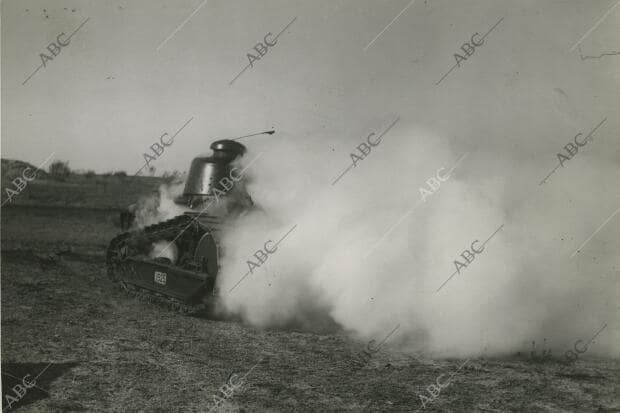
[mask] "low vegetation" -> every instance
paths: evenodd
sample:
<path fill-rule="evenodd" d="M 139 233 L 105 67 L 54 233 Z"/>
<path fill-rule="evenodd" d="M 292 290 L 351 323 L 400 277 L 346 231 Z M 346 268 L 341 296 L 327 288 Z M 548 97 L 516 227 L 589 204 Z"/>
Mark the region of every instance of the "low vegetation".
<path fill-rule="evenodd" d="M 122 209 L 135 202 L 142 196 L 147 196 L 156 192 L 160 185 L 170 181 L 170 177 L 136 176 L 130 176 L 124 171 L 118 171 L 99 174 L 92 170 L 79 172 L 71 169 L 68 162 L 54 161 L 48 168 L 49 172 L 42 170 L 37 171 L 35 179 L 29 182 L 7 205 L 27 205 L 75 207 L 111 209 Z M 16 160 L 2 159 L 2 203 L 7 199 L 6 189 L 16 189 L 13 180 L 21 176 L 26 168 L 36 172 L 36 167 L 26 162 Z M 33 172 L 28 171 L 27 175 L 31 176 Z"/>

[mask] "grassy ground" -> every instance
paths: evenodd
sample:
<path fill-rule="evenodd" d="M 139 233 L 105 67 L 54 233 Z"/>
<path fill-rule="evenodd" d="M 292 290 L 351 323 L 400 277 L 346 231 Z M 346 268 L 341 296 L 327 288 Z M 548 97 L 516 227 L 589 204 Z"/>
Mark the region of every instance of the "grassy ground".
<path fill-rule="evenodd" d="M 71 207 L 105 209 L 116 209 L 125 208 L 136 201 L 141 196 L 147 196 L 157 192 L 159 186 L 165 182 L 163 178 L 140 176 L 136 177 L 110 174 L 106 175 L 92 175 L 72 174 L 63 180 L 51 179 L 50 175 L 43 171 L 37 172 L 36 178 L 29 182 L 23 189 L 19 189 L 19 180 L 17 186 L 11 181 L 22 176 L 25 167 L 32 168 L 26 172 L 26 177 L 32 177 L 37 168 L 21 161 L 2 159 L 2 202 L 12 205 L 39 205 L 65 207 Z M 20 194 L 12 194 L 10 202 L 7 188 Z"/>
<path fill-rule="evenodd" d="M 10 411 L 209 411 L 214 405 L 214 397 L 233 372 L 245 377 L 245 384 L 233 390 L 220 411 L 410 411 L 422 408 L 420 394 L 433 398 L 424 390 L 442 374 L 442 383 L 467 360 L 434 360 L 398 353 L 387 344 L 365 364 L 359 356 L 366 344 L 353 341 L 341 332 L 325 334 L 297 331 L 261 331 L 234 321 L 184 316 L 129 297 L 112 287 L 106 278 L 103 255 L 107 242 L 117 232 L 115 211 L 62 208 L 10 207 L 2 209 L 2 367 L 3 395 L 12 394 L 12 387 L 27 374 L 32 378 L 44 371 L 20 401 L 13 404 Z M 517 357 L 501 359 L 470 359 L 433 401 L 426 401 L 425 411 L 603 412 L 620 411 L 620 362 L 616 360 L 584 358 L 569 366 L 557 360 L 538 362 Z"/>

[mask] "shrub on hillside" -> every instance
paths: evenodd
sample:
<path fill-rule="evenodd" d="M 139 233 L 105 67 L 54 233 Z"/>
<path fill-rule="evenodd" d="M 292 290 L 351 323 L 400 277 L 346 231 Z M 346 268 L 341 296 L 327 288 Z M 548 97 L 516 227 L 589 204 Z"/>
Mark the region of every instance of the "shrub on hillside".
<path fill-rule="evenodd" d="M 68 162 L 64 162 L 57 160 L 52 163 L 49 168 L 49 172 L 52 178 L 58 180 L 63 181 L 67 179 L 71 174 L 71 170 L 68 165 Z"/>

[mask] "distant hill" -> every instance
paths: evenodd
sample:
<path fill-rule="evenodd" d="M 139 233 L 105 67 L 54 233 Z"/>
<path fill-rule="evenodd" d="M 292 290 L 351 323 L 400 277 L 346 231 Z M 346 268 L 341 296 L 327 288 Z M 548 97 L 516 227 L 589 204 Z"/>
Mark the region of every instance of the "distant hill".
<path fill-rule="evenodd" d="M 110 174 L 96 174 L 92 173 L 82 174 L 72 173 L 66 178 L 61 180 L 53 178 L 47 171 L 39 170 L 35 180 L 30 181 L 24 189 L 17 195 L 13 194 L 11 201 L 6 203 L 4 207 L 19 205 L 66 207 L 76 207 L 106 209 L 117 209 L 124 208 L 135 202 L 141 197 L 157 193 L 159 186 L 170 181 L 160 177 L 127 176 L 122 173 Z M 7 159 L 1 159 L 1 165 L 2 203 L 8 200 L 7 189 L 18 190 L 12 182 L 16 177 L 21 177 L 25 168 L 30 167 L 32 171 L 28 171 L 26 175 L 31 176 L 36 171 L 36 167 L 24 161 Z"/>
<path fill-rule="evenodd" d="M 32 172 L 28 171 L 27 175 L 31 176 L 32 174 L 37 168 L 33 165 L 23 161 L 18 160 L 6 159 L 1 159 L 2 188 L 4 188 L 5 179 L 11 180 L 15 177 L 22 174 L 25 168 L 29 167 Z M 37 172 L 37 176 L 45 179 L 48 175 L 46 171 L 42 170 Z"/>

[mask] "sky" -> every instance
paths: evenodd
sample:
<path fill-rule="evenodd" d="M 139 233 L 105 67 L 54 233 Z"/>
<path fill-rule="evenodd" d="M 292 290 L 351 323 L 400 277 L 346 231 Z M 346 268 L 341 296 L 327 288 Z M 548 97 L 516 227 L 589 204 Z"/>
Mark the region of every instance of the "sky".
<path fill-rule="evenodd" d="M 275 128 L 278 133 L 246 141 L 261 148 L 287 138 L 307 146 L 327 135 L 334 146 L 324 148 L 326 161 L 337 167 L 350 151 L 350 145 L 378 122 L 399 116 L 403 124 L 420 125 L 437 133 L 459 153 L 475 148 L 493 160 L 494 153 L 510 151 L 512 160 L 537 158 L 550 162 L 558 145 L 577 131 L 595 126 L 606 114 L 617 113 L 620 57 L 581 60 L 577 49 L 568 51 L 615 2 L 605 1 L 414 1 L 257 1 L 66 1 L 6 1 L 2 3 L 2 156 L 39 164 L 51 154 L 78 169 L 133 171 L 139 169 L 149 148 L 164 133 L 174 134 L 188 119 L 193 119 L 153 165 L 159 170 L 186 170 L 195 154 L 206 153 L 213 139 L 234 137 Z M 579 45 L 584 55 L 597 55 L 619 49 L 618 32 L 620 9 L 613 10 Z M 467 61 L 463 61 L 438 85 L 434 84 L 455 64 L 455 55 L 474 33 L 484 33 L 503 17 L 502 21 Z M 277 33 L 295 19 L 263 58 L 254 62 L 231 86 L 230 82 L 248 63 L 247 53 L 269 33 Z M 88 19 L 65 48 L 23 85 L 24 81 L 41 63 L 40 53 L 62 33 L 70 34 Z M 603 157 L 618 157 L 618 145 L 600 152 Z M 618 121 L 609 116 L 609 128 Z"/>

